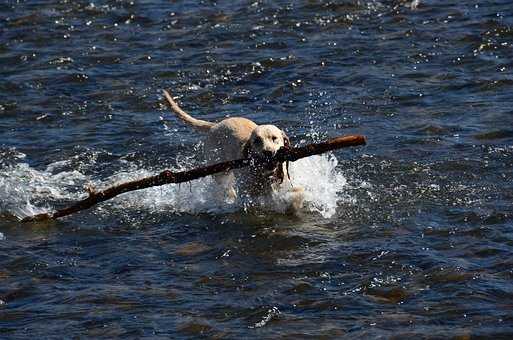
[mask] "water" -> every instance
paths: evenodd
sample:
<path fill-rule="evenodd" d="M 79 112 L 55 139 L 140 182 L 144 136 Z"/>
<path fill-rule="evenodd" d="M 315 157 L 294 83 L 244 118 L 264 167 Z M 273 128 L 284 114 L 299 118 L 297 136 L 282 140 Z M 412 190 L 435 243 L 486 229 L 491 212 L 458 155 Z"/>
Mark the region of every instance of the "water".
<path fill-rule="evenodd" d="M 104 337 L 217 337 L 222 338 L 333 337 L 511 337 L 513 333 L 512 301 L 513 295 L 513 178 L 513 62 L 513 14 L 510 1 L 458 1 L 419 1 L 129 2 L 107 1 L 81 2 L 55 1 L 0 3 L 0 330 L 3 338 L 71 336 Z M 131 193 L 55 222 L 21 224 L 20 217 L 64 206 L 84 196 L 84 184 L 99 187 L 155 173 L 165 168 L 184 169 L 199 165 L 200 135 L 173 118 L 162 100 L 161 89 L 170 88 L 187 110 L 203 119 L 218 120 L 226 116 L 244 116 L 260 123 L 272 123 L 284 128 L 296 145 L 337 135 L 357 133 L 367 135 L 369 146 L 343 150 L 293 163 L 292 181 L 307 188 L 307 205 L 298 217 L 281 214 L 282 195 L 253 212 L 240 205 L 211 201 L 211 179 Z"/>

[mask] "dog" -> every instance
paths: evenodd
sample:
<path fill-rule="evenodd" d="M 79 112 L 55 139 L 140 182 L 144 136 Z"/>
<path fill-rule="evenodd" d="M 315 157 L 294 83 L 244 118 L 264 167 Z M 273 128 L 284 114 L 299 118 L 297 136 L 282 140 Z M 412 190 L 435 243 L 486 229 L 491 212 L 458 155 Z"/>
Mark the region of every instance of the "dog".
<path fill-rule="evenodd" d="M 188 125 L 205 134 L 204 149 L 205 157 L 209 163 L 214 163 L 249 157 L 265 159 L 271 159 L 279 149 L 290 145 L 290 140 L 283 130 L 274 125 L 259 125 L 248 119 L 241 117 L 227 118 L 217 123 L 210 122 L 194 118 L 180 108 L 169 93 L 165 89 L 163 93 L 172 110 L 178 118 Z M 214 175 L 215 182 L 223 188 L 222 195 L 225 200 L 235 201 L 239 197 L 251 198 L 271 195 L 283 189 L 287 190 L 291 198 L 286 211 L 294 214 L 302 208 L 304 200 L 304 191 L 302 187 L 293 186 L 288 173 L 288 165 L 281 162 L 275 163 L 268 162 L 266 166 L 258 167 L 252 166 Z"/>

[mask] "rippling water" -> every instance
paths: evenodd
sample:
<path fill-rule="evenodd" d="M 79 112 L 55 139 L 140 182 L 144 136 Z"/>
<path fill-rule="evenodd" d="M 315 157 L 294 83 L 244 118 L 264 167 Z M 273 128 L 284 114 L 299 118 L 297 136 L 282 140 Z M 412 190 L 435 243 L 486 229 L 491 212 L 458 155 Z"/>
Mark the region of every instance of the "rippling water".
<path fill-rule="evenodd" d="M 513 13 L 511 1 L 252 1 L 61 1 L 8 1 L 0 4 L 0 328 L 1 338 L 46 337 L 216 337 L 220 338 L 337 337 L 513 337 L 513 304 Z M 284 128 L 296 145 L 342 134 L 365 133 L 369 145 L 294 162 L 291 179 L 307 188 L 307 205 L 299 217 L 284 216 L 275 205 L 255 211 L 211 201 L 211 179 L 131 193 L 55 222 L 22 224 L 18 218 L 63 206 L 83 196 L 83 185 L 102 186 L 155 173 L 165 168 L 184 169 L 199 165 L 200 135 L 175 119 L 165 106 L 160 90 L 171 89 L 188 111 L 204 119 L 219 120 L 227 116 L 245 116 L 259 123 L 272 123 Z"/>

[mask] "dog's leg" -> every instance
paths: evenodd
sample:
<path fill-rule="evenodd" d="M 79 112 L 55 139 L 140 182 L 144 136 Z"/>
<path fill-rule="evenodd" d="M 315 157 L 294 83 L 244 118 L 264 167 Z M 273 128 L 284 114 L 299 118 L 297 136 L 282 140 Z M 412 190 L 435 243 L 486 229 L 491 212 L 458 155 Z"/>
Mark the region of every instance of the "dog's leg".
<path fill-rule="evenodd" d="M 213 176 L 215 181 L 221 190 L 216 191 L 216 199 L 224 201 L 227 201 L 231 203 L 235 201 L 237 195 L 236 194 L 234 186 L 235 186 L 235 180 L 234 176 L 232 172 L 217 174 Z"/>
<path fill-rule="evenodd" d="M 305 196 L 304 188 L 302 187 L 296 186 L 290 190 L 290 201 L 289 205 L 287 209 L 287 213 L 295 215 L 299 212 L 300 212 L 303 207 Z"/>

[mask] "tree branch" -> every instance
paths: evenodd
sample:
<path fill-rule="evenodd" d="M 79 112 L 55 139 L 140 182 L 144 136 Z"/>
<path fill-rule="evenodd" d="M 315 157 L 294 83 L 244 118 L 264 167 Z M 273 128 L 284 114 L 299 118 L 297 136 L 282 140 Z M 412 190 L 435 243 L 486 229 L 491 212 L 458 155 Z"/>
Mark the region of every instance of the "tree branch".
<path fill-rule="evenodd" d="M 75 203 L 69 207 L 58 210 L 52 213 L 44 213 L 26 217 L 21 220 L 23 222 L 41 221 L 63 217 L 91 207 L 97 204 L 115 197 L 124 193 L 141 189 L 173 183 L 179 183 L 186 182 L 217 173 L 245 167 L 250 165 L 257 166 L 262 166 L 266 164 L 271 163 L 290 161 L 295 161 L 302 158 L 346 147 L 362 145 L 366 143 L 365 137 L 360 135 L 344 136 L 334 138 L 327 141 L 295 148 L 281 148 L 272 159 L 249 158 L 234 160 L 197 168 L 188 171 L 174 172 L 167 170 L 162 171 L 160 174 L 112 186 L 101 191 L 95 191 L 92 187 L 85 188 L 88 193 L 88 197 Z"/>

